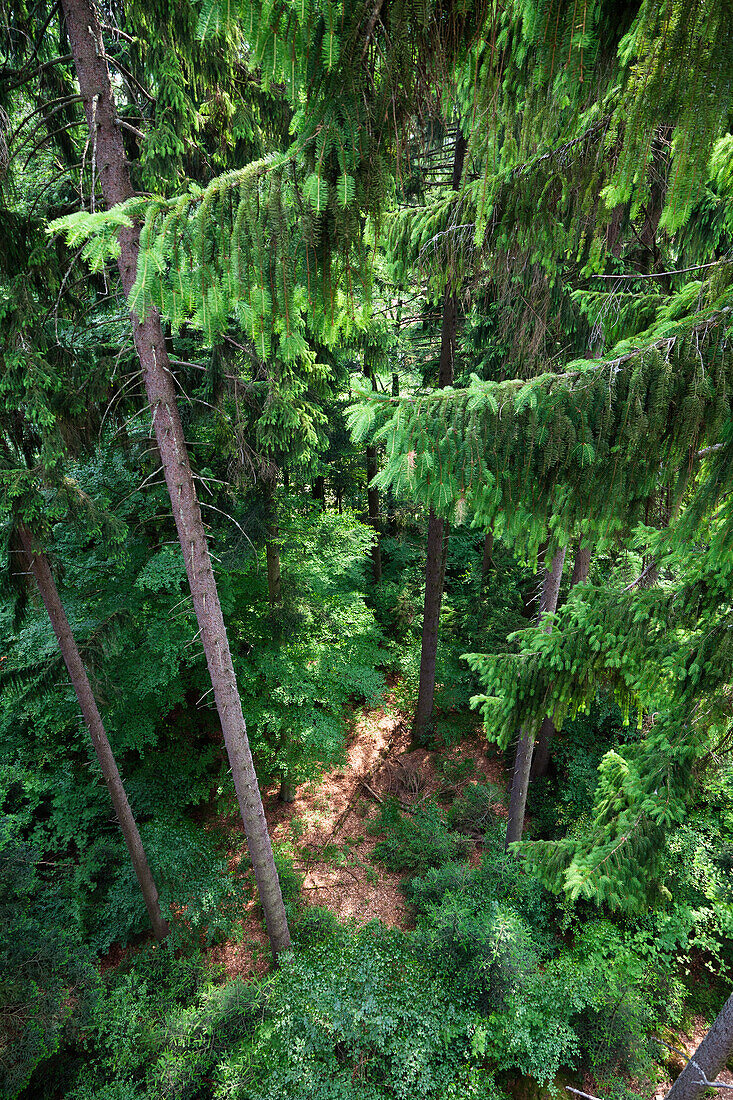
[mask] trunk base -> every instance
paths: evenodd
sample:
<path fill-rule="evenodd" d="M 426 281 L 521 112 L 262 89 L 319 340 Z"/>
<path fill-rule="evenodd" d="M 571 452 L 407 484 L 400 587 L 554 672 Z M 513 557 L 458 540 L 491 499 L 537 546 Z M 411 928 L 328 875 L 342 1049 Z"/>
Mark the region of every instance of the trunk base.
<path fill-rule="evenodd" d="M 297 792 L 297 784 L 290 777 L 285 777 L 281 780 L 281 784 L 278 796 L 279 800 L 285 803 L 289 803 L 295 800 Z"/>

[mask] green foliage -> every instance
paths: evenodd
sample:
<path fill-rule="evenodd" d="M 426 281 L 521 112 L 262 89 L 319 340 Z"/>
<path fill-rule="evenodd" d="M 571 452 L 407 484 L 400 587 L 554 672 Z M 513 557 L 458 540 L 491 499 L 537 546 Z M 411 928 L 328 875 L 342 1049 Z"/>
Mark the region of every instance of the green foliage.
<path fill-rule="evenodd" d="M 480 836 L 495 821 L 496 811 L 502 809 L 506 800 L 505 792 L 494 784 L 488 783 L 470 783 L 452 803 L 448 811 L 447 818 L 449 826 L 472 836 Z"/>
<path fill-rule="evenodd" d="M 343 752 L 346 708 L 358 699 L 371 703 L 380 699 L 384 684 L 383 675 L 375 667 L 382 662 L 382 635 L 364 598 L 364 569 L 372 536 L 370 529 L 348 514 L 322 513 L 311 514 L 292 511 L 283 521 L 280 534 L 283 601 L 279 608 L 268 610 L 264 588 L 265 576 L 258 563 L 230 579 L 237 597 L 233 620 L 234 630 L 246 639 L 247 653 L 235 661 L 244 710 L 258 765 L 266 775 L 279 774 L 298 784 L 313 776 L 325 765 L 337 761 Z"/>
<path fill-rule="evenodd" d="M 353 1096 L 415 1098 L 420 1097 L 495 1096 L 491 1073 L 472 1063 L 469 1039 L 472 1018 L 453 1003 L 418 960 L 405 951 L 404 937 L 374 924 L 358 932 L 343 934 L 305 955 L 296 955 L 278 974 L 271 987 L 271 1015 L 257 1031 L 251 1044 L 245 1043 L 222 1063 L 218 1075 L 220 1098 L 239 1096 L 244 1088 L 250 1097 L 299 1097 L 305 1092 L 315 1099 Z"/>
<path fill-rule="evenodd" d="M 379 423 L 376 438 L 386 443 L 388 461 L 378 480 L 381 487 L 417 494 L 439 512 L 460 522 L 471 505 L 475 521 L 534 555 L 550 524 L 563 543 L 577 531 L 591 531 L 601 540 L 642 518 L 650 494 L 662 484 L 679 493 L 687 484 L 678 479 L 678 470 L 689 458 L 692 440 L 716 442 L 721 426 L 733 415 L 729 407 L 729 355 L 722 338 L 727 318 L 729 290 L 722 291 L 710 281 L 710 305 L 674 322 L 663 321 L 639 339 L 620 344 L 604 360 L 574 363 L 560 376 L 545 374 L 531 381 L 481 382 L 476 378 L 466 391 L 440 390 L 427 396 L 394 399 L 365 390 L 350 419 L 356 439 L 362 439 Z M 593 514 L 588 514 L 587 499 L 594 500 Z"/>
<path fill-rule="evenodd" d="M 374 856 L 392 871 L 407 871 L 414 875 L 422 874 L 430 867 L 438 866 L 467 854 L 471 845 L 460 833 L 450 831 L 445 813 L 433 800 L 425 800 L 411 808 L 408 813 L 401 813 L 397 799 L 390 799 L 382 805 L 373 829 L 386 832 L 388 836 L 378 842 L 374 850 Z"/>
<path fill-rule="evenodd" d="M 226 856 L 200 828 L 187 822 L 158 820 L 141 826 L 141 837 L 159 893 L 162 911 L 170 916 L 172 927 L 172 945 L 207 945 L 224 938 L 243 911 L 241 888 L 228 868 Z M 144 930 L 148 924 L 144 902 L 136 883 L 133 866 L 126 859 L 97 916 L 98 931 L 94 939 L 97 950 L 105 950 L 112 943 Z"/>
<path fill-rule="evenodd" d="M 89 948 L 82 941 L 82 933 L 62 875 L 49 874 L 39 851 L 35 851 L 21 838 L 18 823 L 3 816 L 0 821 L 0 964 L 0 1091 L 10 1100 L 21 1092 L 36 1067 L 55 1053 L 73 1025 L 78 1025 L 94 1002 L 98 983 Z"/>

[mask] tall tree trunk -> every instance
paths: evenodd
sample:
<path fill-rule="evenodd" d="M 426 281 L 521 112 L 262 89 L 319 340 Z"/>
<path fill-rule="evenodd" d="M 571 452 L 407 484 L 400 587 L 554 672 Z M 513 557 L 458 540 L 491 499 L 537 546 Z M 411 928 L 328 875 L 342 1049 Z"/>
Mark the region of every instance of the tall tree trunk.
<path fill-rule="evenodd" d="M 382 565 L 380 539 L 379 490 L 371 485 L 378 472 L 377 448 L 370 444 L 366 448 L 366 467 L 368 511 L 368 523 L 374 530 L 375 538 L 371 551 L 374 579 L 378 585 L 382 578 Z M 366 347 L 364 353 L 363 373 L 371 382 L 372 389 L 376 391 L 377 387 L 376 378 L 369 360 L 369 351 Z"/>
<path fill-rule="evenodd" d="M 158 894 L 145 854 L 140 836 L 82 659 L 75 641 L 46 556 L 35 547 L 33 537 L 26 527 L 20 526 L 19 535 L 28 563 L 47 611 L 98 759 L 113 805 L 143 896 L 155 937 L 161 942 L 168 934 L 169 927 L 161 912 Z"/>
<path fill-rule="evenodd" d="M 524 822 L 526 802 L 535 737 L 535 728 L 526 725 L 521 728 L 514 764 L 506 838 L 506 848 L 513 842 L 521 839 Z M 540 603 L 539 621 L 547 614 L 552 613 L 556 610 L 566 551 L 563 547 L 553 557 L 551 569 L 545 571 Z M 551 631 L 551 624 L 547 629 Z"/>
<path fill-rule="evenodd" d="M 709 1031 L 687 1063 L 667 1094 L 665 1100 L 698 1100 L 706 1091 L 710 1083 L 715 1082 L 719 1073 L 725 1066 L 733 1051 L 733 995 L 731 995 L 721 1010 Z"/>
<path fill-rule="evenodd" d="M 480 590 L 483 595 L 487 587 L 489 575 L 493 567 L 493 554 L 494 536 L 493 527 L 486 532 L 484 537 L 482 558 L 481 581 L 481 586 Z"/>
<path fill-rule="evenodd" d="M 175 391 L 159 314 L 153 309 L 143 323 L 132 316 L 133 333 L 184 560 L 210 677 L 274 958 L 291 943 L 280 886 L 249 745 L 230 650 L 175 395 Z M 91 144 L 106 205 L 111 208 L 134 194 L 116 115 L 100 26 L 92 0 L 61 0 L 87 119 Z M 139 247 L 139 226 L 119 230 L 120 255 L 118 265 L 125 294 L 129 294 L 135 278 Z"/>
<path fill-rule="evenodd" d="M 279 531 L 275 493 L 275 481 L 270 478 L 263 478 L 262 482 L 265 506 L 266 548 L 266 557 L 268 588 L 268 599 L 270 608 L 274 608 L 280 603 L 282 595 L 281 584 L 280 550 Z"/>
<path fill-rule="evenodd" d="M 387 503 L 386 507 L 387 517 L 387 532 L 390 536 L 395 537 L 397 531 L 396 514 L 397 506 L 396 499 L 393 487 L 391 485 L 387 491 Z M 399 379 L 399 374 L 393 371 L 392 378 L 391 393 L 392 397 L 399 397 L 400 390 Z"/>
<path fill-rule="evenodd" d="M 445 542 L 447 538 L 447 525 L 430 509 L 428 525 L 423 624 L 418 699 L 413 724 L 413 736 L 417 742 L 426 741 L 433 714 L 438 633 L 443 590 Z M 457 329 L 458 299 L 450 283 L 445 290 L 443 306 L 438 384 L 441 389 L 452 384 Z M 467 141 L 460 127 L 456 139 L 452 177 L 452 189 L 458 191 L 462 177 Z"/>
<path fill-rule="evenodd" d="M 576 547 L 574 555 L 573 570 L 571 580 L 571 588 L 580 583 L 585 583 L 588 577 L 591 563 L 591 547 L 581 541 Z"/>
<path fill-rule="evenodd" d="M 311 495 L 313 499 L 321 503 L 325 510 L 325 475 L 319 475 L 314 478 L 311 489 Z"/>
<path fill-rule="evenodd" d="M 552 741 L 557 731 L 553 719 L 550 715 L 546 715 L 541 725 L 533 753 L 530 776 L 530 780 L 543 777 L 548 773 Z M 575 550 L 571 583 L 571 587 L 586 580 L 588 575 L 591 559 L 591 550 L 589 546 L 579 542 Z"/>

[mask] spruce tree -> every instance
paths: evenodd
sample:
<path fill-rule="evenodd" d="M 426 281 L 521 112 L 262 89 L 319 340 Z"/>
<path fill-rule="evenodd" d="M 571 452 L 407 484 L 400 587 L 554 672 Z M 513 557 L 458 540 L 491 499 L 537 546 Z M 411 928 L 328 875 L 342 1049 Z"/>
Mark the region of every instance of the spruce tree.
<path fill-rule="evenodd" d="M 426 739 L 433 713 L 439 622 L 444 583 L 445 562 L 447 553 L 448 525 L 431 507 L 428 519 L 424 601 L 418 698 L 413 723 L 413 735 L 418 743 Z M 452 386 L 453 381 L 458 319 L 458 272 L 449 275 L 443 298 L 438 386 L 443 388 Z M 460 125 L 456 133 L 451 184 L 452 191 L 457 194 L 461 186 L 467 143 Z"/>
<path fill-rule="evenodd" d="M 278 877 L 253 764 L 227 636 L 178 409 L 172 375 L 159 314 L 152 310 L 143 322 L 133 316 L 133 332 L 184 559 L 203 646 L 206 657 L 255 875 L 274 957 L 291 944 Z M 103 195 L 110 211 L 133 195 L 130 176 L 114 105 L 101 28 L 94 6 L 86 0 L 65 0 L 62 5 Z M 140 229 L 132 224 L 119 230 L 119 268 L 123 289 L 128 296 L 136 279 Z"/>

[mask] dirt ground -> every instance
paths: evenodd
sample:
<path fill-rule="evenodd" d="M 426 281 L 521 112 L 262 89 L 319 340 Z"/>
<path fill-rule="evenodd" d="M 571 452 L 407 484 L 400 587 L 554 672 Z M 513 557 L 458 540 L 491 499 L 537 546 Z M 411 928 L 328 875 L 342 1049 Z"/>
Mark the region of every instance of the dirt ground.
<path fill-rule="evenodd" d="M 380 837 L 367 832 L 369 821 L 378 815 L 379 802 L 392 793 L 408 804 L 450 791 L 450 785 L 436 767 L 436 762 L 472 760 L 473 768 L 467 779 L 507 785 L 502 760 L 480 735 L 478 718 L 476 734 L 443 754 L 410 748 L 409 719 L 399 710 L 393 693 L 387 693 L 382 705 L 357 712 L 348 735 L 345 764 L 298 789 L 295 801 L 286 804 L 278 800 L 276 787 L 265 793 L 265 811 L 273 842 L 293 853 L 295 869 L 304 876 L 301 897 L 308 903 L 321 905 L 331 910 L 340 920 L 352 919 L 361 925 L 377 918 L 390 927 L 410 928 L 411 912 L 400 887 L 403 876 L 387 871 L 371 857 Z M 222 967 L 228 978 L 263 974 L 267 969 L 267 939 L 253 898 L 249 904 L 238 938 L 212 948 L 210 959 Z M 497 803 L 496 814 L 506 813 L 502 805 Z"/>

